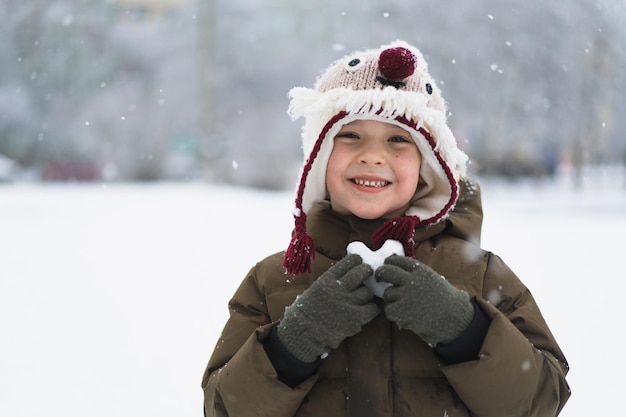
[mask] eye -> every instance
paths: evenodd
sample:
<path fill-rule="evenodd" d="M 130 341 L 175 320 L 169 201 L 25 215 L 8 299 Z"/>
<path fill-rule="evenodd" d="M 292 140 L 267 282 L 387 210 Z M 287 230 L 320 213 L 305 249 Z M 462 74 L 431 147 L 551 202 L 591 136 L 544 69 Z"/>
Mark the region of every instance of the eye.
<path fill-rule="evenodd" d="M 353 132 L 347 131 L 345 132 L 339 132 L 335 137 L 335 143 L 341 143 L 349 145 L 356 143 L 360 140 L 360 138 L 358 134 Z"/>
<path fill-rule="evenodd" d="M 344 132 L 342 132 L 338 133 L 335 137 L 337 139 L 359 139 L 359 138 L 358 134 L 348 131 Z"/>
<path fill-rule="evenodd" d="M 433 91 L 432 85 L 429 83 L 428 82 L 425 86 L 426 90 L 429 95 L 432 95 Z"/>
<path fill-rule="evenodd" d="M 411 139 L 403 136 L 396 135 L 389 138 L 389 141 L 395 143 L 411 143 L 412 141 Z"/>
<path fill-rule="evenodd" d="M 361 67 L 363 61 L 359 58 L 354 58 L 347 62 L 347 63 L 345 67 L 346 70 L 351 72 L 355 71 Z"/>

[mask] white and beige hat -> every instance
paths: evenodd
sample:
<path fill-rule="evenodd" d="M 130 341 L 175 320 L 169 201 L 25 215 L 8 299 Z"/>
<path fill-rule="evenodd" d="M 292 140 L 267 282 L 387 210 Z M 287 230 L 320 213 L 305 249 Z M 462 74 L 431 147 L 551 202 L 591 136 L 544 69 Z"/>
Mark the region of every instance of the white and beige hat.
<path fill-rule="evenodd" d="M 413 235 L 416 227 L 433 224 L 445 219 L 458 198 L 458 180 L 465 175 L 468 157 L 458 147 L 454 136 L 446 122 L 446 106 L 439 89 L 428 73 L 427 63 L 418 49 L 402 41 L 396 41 L 377 49 L 356 52 L 334 62 L 318 79 L 313 89 L 301 87 L 293 88 L 289 93 L 291 100 L 288 113 L 295 119 L 305 117 L 305 123 L 302 129 L 303 150 L 306 159 L 297 189 L 294 214 L 295 230 L 291 243 L 285 254 L 284 265 L 287 273 L 298 274 L 310 270 L 310 262 L 315 253 L 314 240 L 306 233 L 306 216 L 315 203 L 324 200 L 327 196 L 325 173 L 336 135 L 343 125 L 359 119 L 378 120 L 398 125 L 410 133 L 422 156 L 420 185 L 405 216 L 388 220 L 373 236 L 374 243 L 381 246 L 387 238 L 402 241 L 407 257 L 413 255 Z"/>

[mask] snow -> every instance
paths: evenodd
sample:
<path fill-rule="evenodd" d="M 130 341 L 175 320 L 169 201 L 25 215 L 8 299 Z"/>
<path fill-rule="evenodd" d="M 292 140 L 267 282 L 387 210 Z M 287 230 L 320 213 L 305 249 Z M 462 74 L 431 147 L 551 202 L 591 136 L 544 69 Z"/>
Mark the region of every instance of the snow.
<path fill-rule="evenodd" d="M 13 185 L 0 185 L 0 415 L 14 417 L 41 415 L 62 416 L 202 416 L 201 376 L 227 316 L 227 302 L 249 268 L 260 259 L 288 246 L 292 224 L 292 192 L 268 192 L 195 184 L 111 185 Z M 621 300 L 624 296 L 623 237 L 626 226 L 626 190 L 622 179 L 607 175 L 586 180 L 580 189 L 566 181 L 512 184 L 493 182 L 483 183 L 485 214 L 482 246 L 499 254 L 530 288 L 572 366 L 568 379 L 574 393 L 561 416 L 612 415 L 622 390 L 617 382 L 626 369 L 617 352 L 624 341 Z"/>
<path fill-rule="evenodd" d="M 373 251 L 368 248 L 363 242 L 357 241 L 352 242 L 347 246 L 346 250 L 348 254 L 353 254 L 352 253 L 360 255 L 364 263 L 368 264 L 375 272 L 376 269 L 384 264 L 384 260 L 388 257 L 395 254 L 404 256 L 404 249 L 402 245 L 399 241 L 390 239 L 385 241 L 383 245 L 377 250 Z M 387 282 L 377 282 L 373 273 L 364 283 L 377 297 L 382 297 L 385 289 L 392 285 Z"/>

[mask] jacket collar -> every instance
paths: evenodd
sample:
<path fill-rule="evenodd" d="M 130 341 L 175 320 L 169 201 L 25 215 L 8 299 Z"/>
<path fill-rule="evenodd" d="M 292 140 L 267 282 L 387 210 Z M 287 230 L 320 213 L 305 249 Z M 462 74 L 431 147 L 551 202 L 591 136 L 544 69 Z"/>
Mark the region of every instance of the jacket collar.
<path fill-rule="evenodd" d="M 307 228 L 316 245 L 316 250 L 323 255 L 331 259 L 342 259 L 346 254 L 346 246 L 353 241 L 360 241 L 366 244 L 370 249 L 374 250 L 371 238 L 372 234 L 384 223 L 384 219 L 366 220 L 353 215 L 342 215 L 332 210 L 328 200 L 317 203 L 312 209 L 307 218 Z M 482 221 L 482 207 L 480 189 L 477 184 L 469 181 L 460 181 L 460 197 L 456 206 L 446 220 L 430 226 L 418 227 L 415 232 L 414 239 L 416 246 L 422 242 L 442 233 L 445 233 L 476 244 L 480 244 L 480 237 Z"/>

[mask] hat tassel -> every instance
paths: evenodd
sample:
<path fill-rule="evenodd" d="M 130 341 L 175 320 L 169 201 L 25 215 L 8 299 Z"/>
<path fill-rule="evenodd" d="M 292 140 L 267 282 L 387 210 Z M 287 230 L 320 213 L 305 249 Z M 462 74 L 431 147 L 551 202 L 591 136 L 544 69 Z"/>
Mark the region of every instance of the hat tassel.
<path fill-rule="evenodd" d="M 296 227 L 290 243 L 283 260 L 283 265 L 287 273 L 295 275 L 311 271 L 311 262 L 315 255 L 315 246 L 313 238 L 306 233 L 306 215 L 301 211 L 295 218 Z"/>
<path fill-rule="evenodd" d="M 380 248 L 386 240 L 391 239 L 399 241 L 402 245 L 406 256 L 410 257 L 414 257 L 414 238 L 415 228 L 419 225 L 420 221 L 419 217 L 415 216 L 406 216 L 389 219 L 372 235 L 372 241 L 376 248 Z"/>

